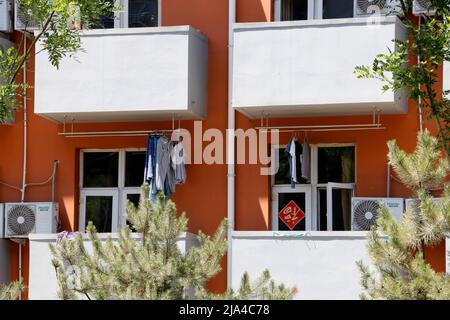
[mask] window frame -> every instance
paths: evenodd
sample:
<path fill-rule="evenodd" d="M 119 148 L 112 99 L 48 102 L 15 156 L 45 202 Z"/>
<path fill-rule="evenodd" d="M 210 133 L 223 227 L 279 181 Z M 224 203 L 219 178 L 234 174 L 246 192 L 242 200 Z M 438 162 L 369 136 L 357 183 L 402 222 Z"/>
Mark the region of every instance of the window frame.
<path fill-rule="evenodd" d="M 129 28 L 129 24 L 128 22 L 129 16 L 128 12 L 129 4 L 129 0 L 117 0 L 115 1 L 119 4 L 118 5 L 122 6 L 122 10 L 118 12 L 115 13 L 114 18 L 114 29 L 123 28 Z M 157 0 L 158 2 L 158 23 L 157 27 L 161 27 L 162 25 L 162 0 Z"/>
<path fill-rule="evenodd" d="M 118 228 L 124 228 L 126 224 L 125 210 L 126 206 L 126 198 L 128 194 L 141 194 L 141 186 L 131 187 L 125 187 L 126 161 L 126 152 L 146 152 L 146 148 L 122 148 L 120 149 L 80 149 L 79 184 L 79 190 L 80 194 L 79 203 L 79 232 L 85 232 L 86 206 L 86 196 L 105 195 L 106 196 L 117 193 L 113 201 L 113 212 L 111 232 L 117 232 Z M 114 152 L 118 152 L 118 187 L 106 188 L 97 187 L 93 188 L 89 187 L 83 187 L 84 161 L 84 154 L 87 153 L 103 153 Z"/>
<path fill-rule="evenodd" d="M 306 227 L 308 231 L 308 224 L 311 230 L 319 231 L 319 190 L 320 189 L 327 189 L 327 231 L 332 231 L 332 209 L 330 215 L 328 213 L 332 204 L 329 200 L 332 199 L 332 188 L 351 189 L 352 191 L 352 195 L 354 197 L 357 183 L 357 143 L 316 143 L 314 144 L 309 144 L 310 148 L 310 184 L 296 184 L 295 188 L 291 188 L 290 184 L 275 184 L 275 174 L 271 176 L 271 189 L 272 193 L 271 198 L 271 214 L 272 230 L 277 232 L 278 224 L 278 210 L 276 210 L 279 190 L 290 190 L 290 192 L 304 192 L 303 190 L 309 189 L 310 194 L 309 201 L 306 199 L 306 206 L 308 209 L 308 201 L 309 203 L 309 212 L 305 212 L 305 219 L 307 216 Z M 318 155 L 319 148 L 332 148 L 335 147 L 354 147 L 354 163 L 355 181 L 352 183 L 342 183 L 338 182 L 318 183 L 318 172 L 319 168 Z M 278 149 L 285 149 L 287 144 L 281 144 L 279 145 L 271 145 L 272 153 L 278 152 Z M 275 158 L 279 161 L 279 157 Z"/>
<path fill-rule="evenodd" d="M 308 2 L 308 19 L 306 20 L 322 20 L 323 18 L 323 0 L 307 0 Z M 274 0 L 274 21 L 281 21 L 281 15 L 282 1 L 284 0 Z M 354 10 L 352 19 L 353 18 L 355 18 L 355 10 Z"/>

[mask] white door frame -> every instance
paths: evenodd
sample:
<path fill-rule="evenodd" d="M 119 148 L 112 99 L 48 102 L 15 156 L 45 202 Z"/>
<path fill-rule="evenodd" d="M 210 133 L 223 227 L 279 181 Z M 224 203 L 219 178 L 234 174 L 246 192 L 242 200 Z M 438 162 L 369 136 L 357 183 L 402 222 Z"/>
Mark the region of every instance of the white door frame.
<path fill-rule="evenodd" d="M 311 185 L 305 184 L 297 184 L 294 189 L 289 185 L 276 185 L 272 186 L 272 212 L 271 216 L 272 224 L 272 231 L 278 231 L 279 227 L 278 222 L 278 193 L 305 193 L 305 227 L 306 231 L 312 231 L 312 221 L 311 198 Z"/>

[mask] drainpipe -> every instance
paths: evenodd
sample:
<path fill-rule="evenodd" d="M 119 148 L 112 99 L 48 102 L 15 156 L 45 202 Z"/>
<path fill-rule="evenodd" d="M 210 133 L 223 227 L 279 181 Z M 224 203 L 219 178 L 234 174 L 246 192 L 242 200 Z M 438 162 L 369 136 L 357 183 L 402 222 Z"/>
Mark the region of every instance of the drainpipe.
<path fill-rule="evenodd" d="M 234 42 L 233 35 L 233 26 L 236 20 L 235 18 L 236 14 L 236 0 L 229 0 L 228 46 L 228 114 L 227 147 L 227 212 L 228 224 L 227 237 L 228 241 L 227 262 L 227 286 L 230 290 L 232 286 L 232 236 L 235 225 L 235 166 L 234 162 L 235 156 L 235 141 L 234 137 L 235 125 L 235 112 L 232 105 L 233 69 L 233 46 Z"/>
<path fill-rule="evenodd" d="M 27 115 L 27 102 L 26 89 L 24 90 L 23 105 L 23 119 L 24 123 L 23 128 L 23 170 L 22 181 L 21 200 L 22 204 L 25 200 L 26 179 L 27 167 L 27 120 L 28 122 Z M 25 60 L 23 68 L 23 82 L 26 87 L 27 76 L 26 71 L 27 73 L 27 63 Z M 24 40 L 24 56 L 26 53 L 26 49 L 27 41 L 25 30 L 23 34 Z"/>

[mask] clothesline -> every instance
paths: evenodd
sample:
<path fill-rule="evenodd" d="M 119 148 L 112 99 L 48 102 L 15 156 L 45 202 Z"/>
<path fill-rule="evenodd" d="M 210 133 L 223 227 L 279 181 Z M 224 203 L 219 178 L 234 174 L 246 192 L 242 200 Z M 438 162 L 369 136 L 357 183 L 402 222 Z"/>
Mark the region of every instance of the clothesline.
<path fill-rule="evenodd" d="M 169 133 L 175 133 L 180 131 L 183 129 L 156 129 L 154 130 L 147 130 L 125 131 L 88 131 L 82 132 L 84 131 L 72 132 L 62 132 L 58 133 L 58 135 L 70 138 L 76 138 L 97 137 L 118 137 L 141 136 L 146 136 L 150 134 L 157 135 L 163 135 Z"/>

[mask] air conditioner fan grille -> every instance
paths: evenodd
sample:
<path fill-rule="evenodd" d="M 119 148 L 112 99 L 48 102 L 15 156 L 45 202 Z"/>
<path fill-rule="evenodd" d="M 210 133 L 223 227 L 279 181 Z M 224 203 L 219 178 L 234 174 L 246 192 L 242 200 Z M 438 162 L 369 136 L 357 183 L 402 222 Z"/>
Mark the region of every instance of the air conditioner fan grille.
<path fill-rule="evenodd" d="M 27 235 L 32 231 L 35 226 L 35 214 L 33 210 L 29 207 L 25 205 L 18 205 L 13 207 L 8 211 L 7 222 L 8 228 L 11 233 L 15 235 Z"/>
<path fill-rule="evenodd" d="M 355 207 L 354 210 L 354 214 L 353 223 L 357 226 L 359 230 L 365 231 L 369 231 L 372 225 L 376 224 L 378 216 L 378 210 L 380 209 L 380 205 L 376 201 L 370 200 L 360 201 Z"/>
<path fill-rule="evenodd" d="M 357 3 L 357 5 L 360 11 L 367 14 L 371 13 L 369 9 L 371 6 L 375 6 L 379 8 L 381 10 L 385 9 L 387 6 L 387 0 L 358 0 Z"/>

